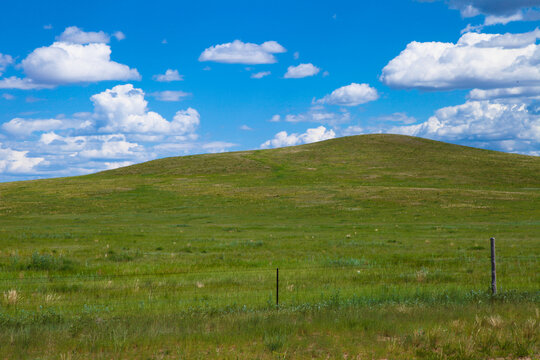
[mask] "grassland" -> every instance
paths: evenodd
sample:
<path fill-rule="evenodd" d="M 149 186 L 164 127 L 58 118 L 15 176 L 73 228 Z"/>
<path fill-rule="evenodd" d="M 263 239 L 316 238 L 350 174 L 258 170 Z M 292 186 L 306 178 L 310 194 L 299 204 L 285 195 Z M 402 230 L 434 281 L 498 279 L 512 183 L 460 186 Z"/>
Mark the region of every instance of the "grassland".
<path fill-rule="evenodd" d="M 540 158 L 481 150 L 404 136 L 372 135 L 343 138 L 290 148 L 169 158 L 86 176 L 0 184 L 0 358 L 59 359 L 184 359 L 230 358 L 291 359 L 310 358 L 369 359 L 475 359 L 540 357 Z M 499 295 L 490 296 L 489 237 L 497 237 Z M 280 267 L 280 307 L 275 306 L 275 268 Z"/>

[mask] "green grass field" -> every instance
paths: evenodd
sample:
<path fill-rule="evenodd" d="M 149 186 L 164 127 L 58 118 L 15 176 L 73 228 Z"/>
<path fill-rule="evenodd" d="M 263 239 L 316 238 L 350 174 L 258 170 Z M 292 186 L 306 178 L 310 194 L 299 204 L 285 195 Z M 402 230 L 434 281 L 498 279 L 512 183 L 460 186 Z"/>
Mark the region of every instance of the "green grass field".
<path fill-rule="evenodd" d="M 289 148 L 168 158 L 87 176 L 0 184 L 0 359 L 304 359 L 313 358 L 352 359 L 449 359 L 540 358 L 540 158 L 475 149 L 404 136 L 367 134 Z M 489 237 L 497 237 L 498 296 L 490 296 Z M 280 267 L 280 307 L 275 306 L 275 268 Z"/>

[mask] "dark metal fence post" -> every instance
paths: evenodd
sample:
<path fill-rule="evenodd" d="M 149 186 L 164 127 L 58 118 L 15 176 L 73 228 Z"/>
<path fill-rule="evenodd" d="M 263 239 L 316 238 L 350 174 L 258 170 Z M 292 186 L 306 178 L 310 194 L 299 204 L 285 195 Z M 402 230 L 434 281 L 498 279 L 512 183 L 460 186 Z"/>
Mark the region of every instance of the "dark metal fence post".
<path fill-rule="evenodd" d="M 495 238 L 492 237 L 490 240 L 491 248 L 491 287 L 492 293 L 494 296 L 497 292 L 496 281 L 496 269 L 495 248 Z"/>
<path fill-rule="evenodd" d="M 276 271 L 276 306 L 279 306 L 279 268 L 277 268 Z"/>

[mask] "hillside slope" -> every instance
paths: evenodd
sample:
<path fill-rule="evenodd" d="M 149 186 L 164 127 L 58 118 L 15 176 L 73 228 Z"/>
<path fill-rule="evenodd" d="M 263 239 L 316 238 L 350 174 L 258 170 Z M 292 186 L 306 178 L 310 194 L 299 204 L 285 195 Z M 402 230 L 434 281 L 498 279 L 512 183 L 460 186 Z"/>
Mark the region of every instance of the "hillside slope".
<path fill-rule="evenodd" d="M 287 148 L 168 158 L 86 176 L 0 184 L 0 312 L 0 352 L 9 358 L 52 358 L 76 350 L 78 358 L 150 358 L 159 353 L 161 358 L 275 358 L 278 350 L 289 354 L 291 358 L 343 357 L 342 353 L 363 354 L 368 358 L 516 358 L 539 354 L 538 319 L 540 231 L 540 158 L 481 150 L 404 136 L 370 135 L 349 137 Z M 497 237 L 499 298 L 489 296 L 489 237 Z M 274 307 L 275 267 L 280 270 L 280 309 Z"/>

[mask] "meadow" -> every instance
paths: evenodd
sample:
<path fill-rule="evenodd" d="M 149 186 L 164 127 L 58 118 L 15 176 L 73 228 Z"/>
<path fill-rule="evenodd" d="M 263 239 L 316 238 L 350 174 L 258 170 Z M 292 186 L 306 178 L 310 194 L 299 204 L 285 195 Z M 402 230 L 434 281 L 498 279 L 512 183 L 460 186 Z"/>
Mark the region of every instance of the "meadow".
<path fill-rule="evenodd" d="M 364 135 L 287 148 L 168 158 L 86 176 L 0 184 L 0 359 L 312 359 L 447 359 L 540 358 L 540 158 L 476 149 L 412 137 L 392 135 Z M 490 294 L 490 237 L 497 238 L 498 295 Z M 276 303 L 276 267 L 280 274 L 279 307 Z"/>

